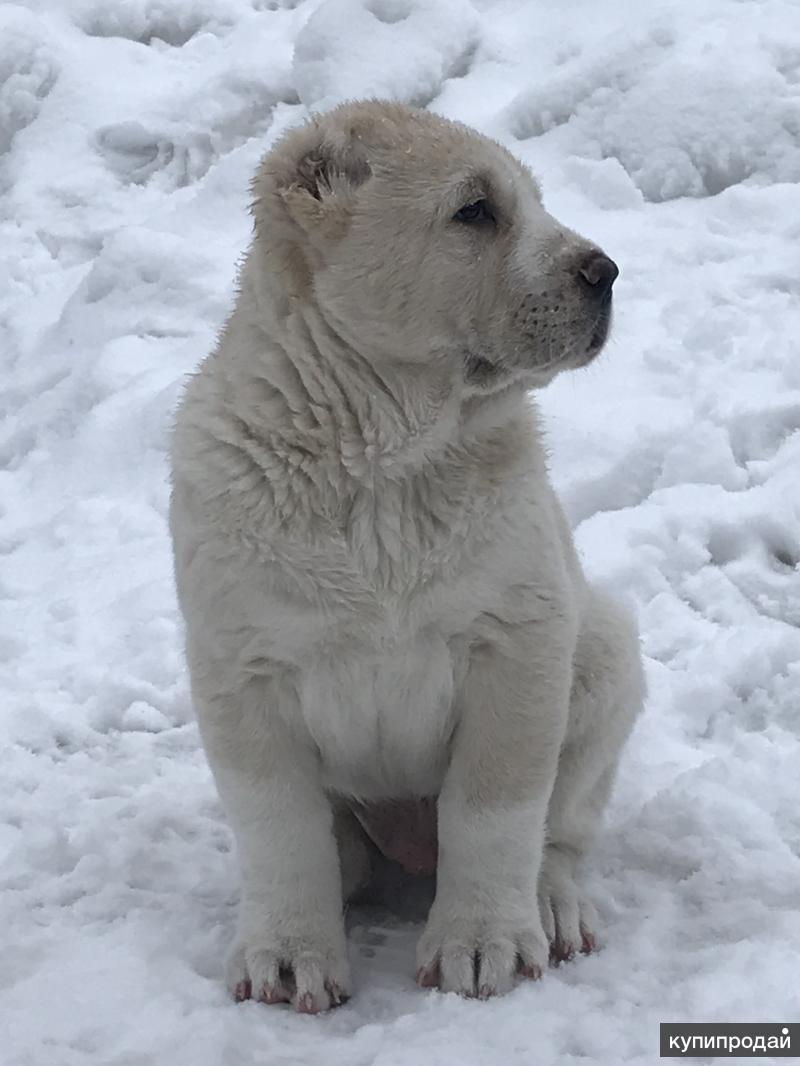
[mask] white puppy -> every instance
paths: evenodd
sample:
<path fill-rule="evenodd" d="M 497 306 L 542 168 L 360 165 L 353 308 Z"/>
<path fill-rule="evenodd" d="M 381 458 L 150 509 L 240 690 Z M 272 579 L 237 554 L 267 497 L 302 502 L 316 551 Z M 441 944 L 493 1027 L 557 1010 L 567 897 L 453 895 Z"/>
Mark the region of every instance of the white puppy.
<path fill-rule="evenodd" d="M 531 173 L 503 148 L 461 125 L 390 103 L 347 104 L 290 132 L 267 154 L 254 181 L 255 237 L 241 271 L 239 299 L 216 348 L 191 381 L 179 411 L 174 441 L 171 527 L 193 694 L 205 749 L 236 838 L 243 884 L 238 933 L 227 967 L 233 993 L 318 1012 L 347 998 L 350 987 L 341 900 L 369 876 L 369 849 L 375 845 L 411 870 L 437 869 L 437 893 L 418 951 L 418 982 L 479 997 L 508 991 L 518 974 L 538 978 L 549 961 L 594 946 L 594 913 L 576 881 L 576 865 L 595 836 L 622 746 L 643 700 L 637 633 L 623 609 L 586 583 L 546 471 L 544 454 L 527 391 L 595 357 L 607 336 L 616 265 L 598 249 L 548 216 Z"/>

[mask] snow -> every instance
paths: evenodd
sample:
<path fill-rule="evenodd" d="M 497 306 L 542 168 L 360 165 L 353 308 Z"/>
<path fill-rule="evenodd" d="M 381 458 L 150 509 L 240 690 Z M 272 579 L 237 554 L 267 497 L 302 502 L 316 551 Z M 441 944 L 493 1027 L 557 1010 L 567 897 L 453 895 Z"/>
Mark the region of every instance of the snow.
<path fill-rule="evenodd" d="M 800 8 L 790 0 L 668 2 L 477 0 L 27 0 L 0 6 L 0 409 L 0 752 L 3 802 L 0 814 L 0 1011 L 8 1066 L 412 1064 L 655 1063 L 659 1020 L 790 1020 L 797 1017 L 796 945 L 800 939 L 800 493 L 800 251 Z M 166 528 L 166 434 L 182 381 L 207 351 L 232 299 L 235 262 L 248 241 L 247 184 L 258 158 L 279 132 L 314 108 L 365 93 L 394 96 L 469 122 L 506 143 L 539 173 L 551 211 L 603 245 L 621 265 L 614 338 L 601 361 L 542 393 L 556 477 L 589 572 L 627 594 L 639 610 L 652 695 L 628 749 L 590 882 L 606 923 L 603 952 L 560 967 L 502 1000 L 476 1004 L 413 986 L 414 896 L 399 915 L 363 910 L 349 914 L 356 998 L 326 1018 L 297 1017 L 282 1008 L 229 1002 L 220 979 L 237 900 L 230 838 L 200 747 L 188 696 Z"/>

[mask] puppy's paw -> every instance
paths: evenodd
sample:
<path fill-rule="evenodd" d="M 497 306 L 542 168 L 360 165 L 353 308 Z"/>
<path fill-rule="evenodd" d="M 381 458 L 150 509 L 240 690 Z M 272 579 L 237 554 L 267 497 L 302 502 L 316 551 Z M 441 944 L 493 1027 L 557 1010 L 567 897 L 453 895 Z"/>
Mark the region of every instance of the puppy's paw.
<path fill-rule="evenodd" d="M 532 913 L 517 921 L 504 921 L 502 915 L 484 914 L 467 917 L 432 913 L 417 950 L 417 982 L 423 987 L 436 987 L 443 991 L 453 991 L 468 997 L 486 998 L 507 993 L 513 986 L 517 975 L 533 979 L 539 978 L 548 964 L 548 943 L 532 907 Z"/>
<path fill-rule="evenodd" d="M 539 882 L 539 905 L 542 922 L 550 947 L 550 959 L 554 964 L 571 960 L 579 951 L 586 955 L 598 948 L 598 917 L 593 905 L 580 889 L 574 875 L 574 860 L 551 845 L 545 851 Z"/>
<path fill-rule="evenodd" d="M 306 937 L 252 937 L 246 942 L 237 939 L 229 953 L 226 964 L 226 983 L 236 1001 L 252 999 L 268 1004 L 290 1003 L 298 1013 L 316 1014 L 342 1004 L 349 998 L 351 986 L 349 967 L 343 945 L 339 947 Z"/>

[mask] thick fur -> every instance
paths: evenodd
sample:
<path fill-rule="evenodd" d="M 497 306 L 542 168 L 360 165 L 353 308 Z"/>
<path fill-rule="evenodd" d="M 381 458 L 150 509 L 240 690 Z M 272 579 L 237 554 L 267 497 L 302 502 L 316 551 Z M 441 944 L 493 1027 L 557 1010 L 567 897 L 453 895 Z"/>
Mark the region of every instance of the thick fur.
<path fill-rule="evenodd" d="M 503 148 L 461 125 L 388 103 L 348 104 L 287 134 L 266 157 L 254 181 L 255 237 L 241 270 L 239 298 L 217 346 L 188 385 L 174 435 L 171 525 L 193 694 L 205 749 L 237 841 L 243 889 L 237 937 L 227 967 L 233 993 L 317 1012 L 346 998 L 350 988 L 341 898 L 368 876 L 368 856 L 354 808 L 438 797 L 438 892 L 419 946 L 419 982 L 480 997 L 509 990 L 518 974 L 539 977 L 549 961 L 594 944 L 594 915 L 577 882 L 579 859 L 594 841 L 618 757 L 644 693 L 637 636 L 625 611 L 586 583 L 548 477 L 536 417 L 526 391 L 590 360 L 603 344 L 610 310 L 593 285 L 600 251 L 547 215 L 530 173 Z M 479 220 L 461 221 L 457 212 L 478 200 L 487 208 Z"/>

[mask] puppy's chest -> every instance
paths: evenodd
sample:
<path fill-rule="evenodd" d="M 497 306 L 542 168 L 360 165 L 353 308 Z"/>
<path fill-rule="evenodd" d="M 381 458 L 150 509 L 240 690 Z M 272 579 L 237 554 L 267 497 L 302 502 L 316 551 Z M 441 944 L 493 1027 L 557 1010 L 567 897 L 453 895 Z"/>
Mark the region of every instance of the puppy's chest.
<path fill-rule="evenodd" d="M 345 550 L 359 596 L 330 613 L 321 637 L 301 669 L 301 701 L 305 723 L 320 753 L 330 789 L 366 798 L 431 795 L 439 790 L 457 710 L 457 695 L 466 667 L 469 625 L 478 614 L 495 606 L 503 586 L 493 568 L 491 507 L 475 493 L 470 501 L 450 487 L 438 500 L 416 486 L 393 485 L 381 499 L 368 492 L 351 500 L 342 527 Z"/>
<path fill-rule="evenodd" d="M 305 725 L 319 753 L 327 787 L 342 794 L 370 799 L 437 794 L 439 790 L 455 719 L 455 699 L 464 665 L 464 647 L 457 641 L 448 641 L 433 629 L 413 637 L 399 638 L 382 648 L 355 645 L 315 657 L 300 674 L 300 699 Z"/>
<path fill-rule="evenodd" d="M 454 484 L 441 477 L 431 479 L 421 478 L 386 483 L 378 489 L 357 491 L 344 503 L 340 516 L 340 527 L 353 565 L 377 594 L 387 597 L 409 598 L 429 581 L 455 581 L 472 554 L 479 552 L 492 520 L 492 500 L 476 491 L 462 476 Z"/>
<path fill-rule="evenodd" d="M 313 626 L 315 655 L 322 650 L 346 658 L 357 648 L 378 656 L 393 657 L 396 647 L 416 641 L 423 633 L 438 633 L 447 641 L 467 632 L 472 620 L 482 613 L 495 610 L 505 588 L 519 580 L 526 554 L 524 522 L 509 490 L 486 493 L 469 478 L 455 473 L 452 478 L 419 479 L 385 483 L 378 491 L 357 491 L 342 501 L 328 540 L 319 545 L 305 573 L 317 588 L 317 624 Z"/>

